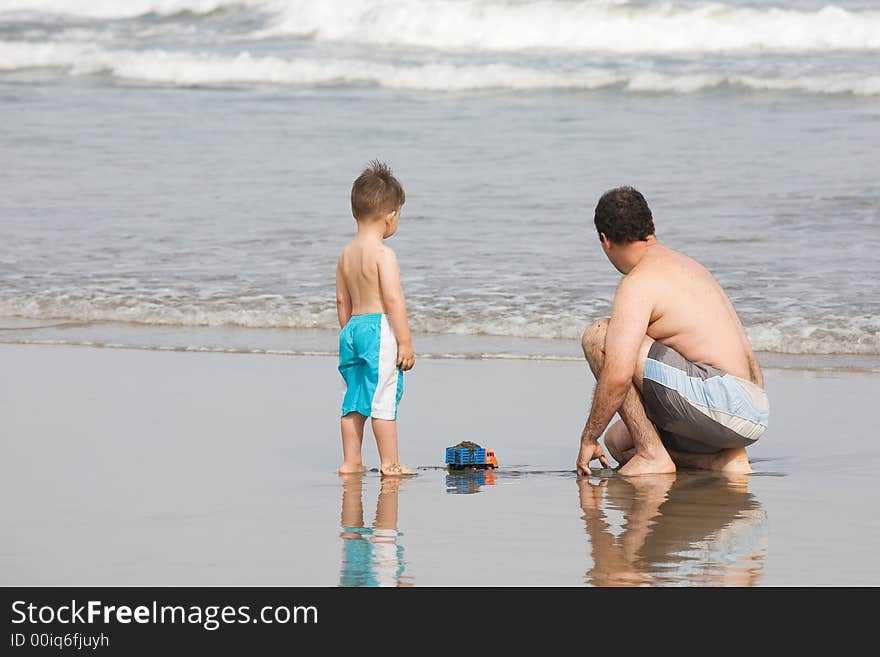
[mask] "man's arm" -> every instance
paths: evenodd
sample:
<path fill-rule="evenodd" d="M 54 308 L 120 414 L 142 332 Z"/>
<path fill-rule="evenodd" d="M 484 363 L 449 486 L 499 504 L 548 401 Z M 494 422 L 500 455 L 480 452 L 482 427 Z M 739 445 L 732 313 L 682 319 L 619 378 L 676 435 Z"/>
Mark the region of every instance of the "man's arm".
<path fill-rule="evenodd" d="M 413 350 L 412 337 L 408 322 L 404 297 L 400 277 L 399 268 L 396 256 L 390 248 L 382 246 L 378 260 L 380 288 L 386 312 L 398 343 L 397 366 L 404 370 L 408 370 L 413 367 L 415 360 Z"/>
<path fill-rule="evenodd" d="M 753 350 L 749 346 L 747 353 L 747 355 L 751 381 L 763 389 L 764 387 L 763 375 Z"/>
<path fill-rule="evenodd" d="M 652 304 L 642 281 L 634 277 L 624 279 L 616 293 L 612 309 L 612 315 L 606 334 L 604 361 L 595 390 L 590 413 L 581 437 L 581 456 L 599 459 L 598 439 L 622 404 L 632 382 L 640 348 L 646 334 L 652 311 Z M 585 464 L 579 458 L 579 469 L 588 465 L 589 461 Z"/>
<path fill-rule="evenodd" d="M 342 273 L 342 258 L 340 257 L 336 270 L 336 299 L 338 319 L 340 328 L 343 328 L 351 318 L 352 304 L 350 295 Z"/>
<path fill-rule="evenodd" d="M 749 380 L 763 389 L 764 385 L 763 376 L 744 326 L 729 297 L 725 294 L 725 299 L 729 310 L 736 323 L 744 352 L 746 356 L 749 372 Z"/>

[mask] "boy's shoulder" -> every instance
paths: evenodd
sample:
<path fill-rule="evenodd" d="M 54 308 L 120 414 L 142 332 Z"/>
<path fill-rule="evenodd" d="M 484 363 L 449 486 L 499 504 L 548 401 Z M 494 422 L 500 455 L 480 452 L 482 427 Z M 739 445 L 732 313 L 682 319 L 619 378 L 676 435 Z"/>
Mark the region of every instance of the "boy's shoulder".
<path fill-rule="evenodd" d="M 398 263 L 395 251 L 390 247 L 383 243 L 379 245 L 376 254 L 376 261 L 378 266 L 385 268 L 390 268 L 394 269 L 398 268 Z"/>
<path fill-rule="evenodd" d="M 341 261 L 348 255 L 352 253 L 356 253 L 357 251 L 362 250 L 362 246 L 358 244 L 357 240 L 352 240 L 346 244 L 340 252 L 339 259 Z"/>
<path fill-rule="evenodd" d="M 394 250 L 383 242 L 382 243 L 365 245 L 357 240 L 352 240 L 341 251 L 338 259 L 340 263 L 344 260 L 347 255 L 355 253 L 368 254 L 381 258 L 396 259 L 396 254 Z"/>
<path fill-rule="evenodd" d="M 391 257 L 396 257 L 395 251 L 389 246 L 383 242 L 379 245 L 378 252 Z"/>

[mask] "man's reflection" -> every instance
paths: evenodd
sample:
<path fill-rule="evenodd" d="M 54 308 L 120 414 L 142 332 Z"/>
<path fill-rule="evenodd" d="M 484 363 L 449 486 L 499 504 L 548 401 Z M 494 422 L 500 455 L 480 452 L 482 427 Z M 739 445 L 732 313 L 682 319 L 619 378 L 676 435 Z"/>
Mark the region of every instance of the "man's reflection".
<path fill-rule="evenodd" d="M 403 555 L 403 546 L 399 544 L 399 533 L 397 528 L 398 512 L 398 493 L 402 480 L 395 477 L 382 477 L 374 522 L 371 527 L 365 527 L 362 497 L 363 493 L 364 473 L 340 475 L 343 485 L 341 518 L 343 549 L 340 585 L 345 587 L 396 586 L 412 586 L 412 578 L 404 575 L 405 563 Z"/>
<path fill-rule="evenodd" d="M 757 499 L 748 490 L 748 475 L 680 472 L 672 475 L 651 475 L 627 478 L 617 476 L 602 480 L 578 479 L 580 503 L 587 532 L 591 538 L 594 565 L 587 573 L 587 581 L 595 586 L 689 585 L 752 586 L 760 580 L 767 551 L 767 528 L 766 515 Z"/>

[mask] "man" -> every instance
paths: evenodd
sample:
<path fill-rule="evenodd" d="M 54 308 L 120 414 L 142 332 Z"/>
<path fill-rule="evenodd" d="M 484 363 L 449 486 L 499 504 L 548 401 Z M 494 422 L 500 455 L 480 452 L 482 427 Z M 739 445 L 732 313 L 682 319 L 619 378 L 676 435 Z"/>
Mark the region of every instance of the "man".
<path fill-rule="evenodd" d="M 578 474 L 589 474 L 589 463 L 596 458 L 606 468 L 608 462 L 598 440 L 616 412 L 623 418 L 608 429 L 604 444 L 621 466 L 618 471 L 625 476 L 675 472 L 676 465 L 739 473 L 752 471 L 744 448 L 757 440 L 768 426 L 769 406 L 763 387 L 762 374 L 744 329 L 728 297 L 711 274 L 695 260 L 664 246 L 655 238 L 653 216 L 642 194 L 629 186 L 606 191 L 595 209 L 595 223 L 603 249 L 612 265 L 624 275 L 614 297 L 611 319 L 595 321 L 583 334 L 583 351 L 597 381 L 589 418 L 582 433 L 577 466 Z"/>

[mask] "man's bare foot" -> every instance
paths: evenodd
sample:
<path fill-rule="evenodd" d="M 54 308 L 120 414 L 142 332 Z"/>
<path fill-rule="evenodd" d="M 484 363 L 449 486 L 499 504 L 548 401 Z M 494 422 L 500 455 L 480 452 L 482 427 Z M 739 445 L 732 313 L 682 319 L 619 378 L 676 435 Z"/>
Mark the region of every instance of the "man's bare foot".
<path fill-rule="evenodd" d="M 348 464 L 344 463 L 337 472 L 339 475 L 354 474 L 358 474 L 363 473 L 366 471 L 363 464 Z"/>
<path fill-rule="evenodd" d="M 382 465 L 381 470 L 381 474 L 385 476 L 411 476 L 416 474 L 416 473 L 400 463 L 395 463 L 393 464 Z"/>
<path fill-rule="evenodd" d="M 676 464 L 681 467 L 715 471 L 727 474 L 748 474 L 752 472 L 745 449 L 741 448 L 729 448 L 710 454 L 698 454 L 683 452 L 677 452 L 670 450 L 670 454 Z"/>
<path fill-rule="evenodd" d="M 636 453 L 635 448 L 631 448 L 622 452 L 618 452 L 617 455 L 612 454 L 612 455 L 618 463 L 618 467 L 622 467 L 631 460 Z"/>
<path fill-rule="evenodd" d="M 618 473 L 625 476 L 635 476 L 653 474 L 667 474 L 676 472 L 676 467 L 671 458 L 666 454 L 660 456 L 655 458 L 649 458 L 640 454 L 636 454 L 617 470 Z"/>
<path fill-rule="evenodd" d="M 716 454 L 712 455 L 713 459 L 711 460 L 709 469 L 731 474 L 747 474 L 752 472 L 747 454 L 744 448 L 731 448 L 722 450 Z"/>

